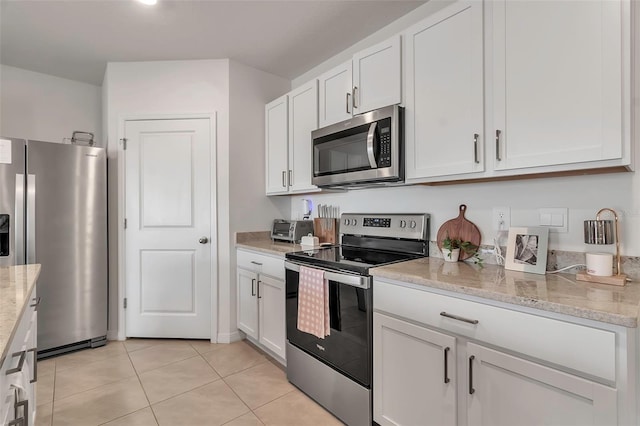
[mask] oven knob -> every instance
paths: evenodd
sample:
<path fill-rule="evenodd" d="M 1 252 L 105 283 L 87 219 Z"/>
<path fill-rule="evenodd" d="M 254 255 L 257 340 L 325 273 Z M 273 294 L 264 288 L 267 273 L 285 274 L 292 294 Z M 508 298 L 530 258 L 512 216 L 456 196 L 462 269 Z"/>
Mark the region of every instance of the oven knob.
<path fill-rule="evenodd" d="M 410 221 L 410 228 L 416 228 L 417 225 L 415 221 L 411 220 L 413 221 Z"/>
<path fill-rule="evenodd" d="M 351 222 L 350 219 L 345 219 L 344 222 L 344 224 L 348 226 L 348 224 L 349 226 Z"/>
<path fill-rule="evenodd" d="M 353 219 L 352 221 L 352 225 L 354 226 L 357 225 L 357 219 Z"/>
<path fill-rule="evenodd" d="M 401 228 L 405 228 L 406 226 L 406 222 L 405 220 L 401 220 L 400 222 L 400 226 Z"/>

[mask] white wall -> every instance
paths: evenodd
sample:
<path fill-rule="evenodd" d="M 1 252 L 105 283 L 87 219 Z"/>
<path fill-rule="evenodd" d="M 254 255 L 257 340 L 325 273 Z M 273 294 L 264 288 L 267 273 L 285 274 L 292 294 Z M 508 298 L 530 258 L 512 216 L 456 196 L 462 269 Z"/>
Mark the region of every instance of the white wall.
<path fill-rule="evenodd" d="M 467 218 L 475 223 L 481 231 L 483 244 L 492 244 L 495 233 L 493 229 L 492 208 L 506 206 L 511 208 L 511 226 L 531 226 L 538 225 L 537 209 L 547 207 L 564 207 L 569 209 L 568 233 L 550 233 L 550 248 L 571 251 L 596 251 L 583 243 L 583 220 L 594 219 L 599 208 L 608 207 L 615 209 L 621 216 L 621 238 L 623 255 L 640 256 L 640 173 L 627 173 L 497 182 L 458 184 L 437 187 L 413 186 L 350 191 L 342 194 L 317 194 L 292 197 L 292 218 L 300 218 L 299 199 L 311 199 L 315 205 L 320 203 L 339 205 L 342 212 L 424 212 L 432 214 L 431 239 L 435 240 L 438 228 L 447 220 L 457 216 L 459 204 L 468 204 Z M 368 47 L 401 31 L 410 24 L 418 21 L 446 3 L 432 1 L 295 79 L 291 85 L 295 87 L 350 58 L 354 52 Z M 632 74 L 636 79 L 632 102 L 636 109 L 633 121 L 636 130 L 632 135 L 632 144 L 636 151 L 636 170 L 640 165 L 637 157 L 640 150 L 640 31 L 636 31 L 636 39 Z M 635 7 L 636 28 L 640 23 L 640 7 Z M 613 251 L 613 246 L 599 246 L 597 251 Z"/>
<path fill-rule="evenodd" d="M 115 333 L 122 324 L 118 324 L 118 309 L 122 301 L 123 295 L 118 294 L 118 250 L 122 249 L 117 232 L 119 228 L 118 213 L 124 208 L 118 196 L 118 173 L 119 131 L 120 120 L 128 116 L 203 113 L 217 113 L 217 133 L 216 137 L 218 153 L 226 151 L 229 143 L 228 112 L 228 60 L 203 60 L 201 61 L 174 61 L 109 63 L 104 78 L 108 105 L 107 112 L 108 134 L 109 180 L 110 303 L 109 338 L 115 338 Z M 227 229 L 220 227 L 218 237 L 223 236 Z M 218 198 L 218 204 L 223 204 L 226 200 Z"/>
<path fill-rule="evenodd" d="M 219 297 L 219 330 L 237 330 L 236 319 L 236 278 L 235 273 L 236 263 L 234 234 L 239 231 L 263 231 L 269 229 L 274 218 L 288 217 L 290 209 L 290 199 L 286 197 L 265 197 L 265 104 L 290 89 L 290 81 L 234 61 L 230 61 L 230 149 L 228 174 L 229 180 L 229 216 L 228 225 L 231 238 L 227 246 L 228 250 L 232 255 L 227 265 L 220 259 L 220 282 L 231 282 L 230 286 L 220 286 Z M 227 278 L 223 276 L 224 272 L 230 274 Z M 220 226 L 226 226 L 220 221 Z"/>
<path fill-rule="evenodd" d="M 235 264 L 234 231 L 267 230 L 272 219 L 289 214 L 289 199 L 268 199 L 264 194 L 264 104 L 278 93 L 288 90 L 290 82 L 280 78 L 225 59 L 221 60 L 142 62 L 128 63 L 109 63 L 103 84 L 107 106 L 110 200 L 110 338 L 116 338 L 115 332 L 118 328 L 117 315 L 123 296 L 118 294 L 118 250 L 123 250 L 118 238 L 118 213 L 123 207 L 119 201 L 117 184 L 118 180 L 119 123 L 127 116 L 203 113 L 216 112 L 216 188 L 212 196 L 216 198 L 217 208 L 213 222 L 217 229 L 217 253 L 218 273 L 214 280 L 212 291 L 217 292 L 218 341 L 227 341 L 238 337 L 235 316 Z"/>
<path fill-rule="evenodd" d="M 98 146 L 106 146 L 102 137 L 102 122 L 101 87 L 8 66 L 0 65 L 0 112 L 0 127 L 3 136 L 63 143 L 63 138 L 71 138 L 73 130 L 93 132 Z"/>

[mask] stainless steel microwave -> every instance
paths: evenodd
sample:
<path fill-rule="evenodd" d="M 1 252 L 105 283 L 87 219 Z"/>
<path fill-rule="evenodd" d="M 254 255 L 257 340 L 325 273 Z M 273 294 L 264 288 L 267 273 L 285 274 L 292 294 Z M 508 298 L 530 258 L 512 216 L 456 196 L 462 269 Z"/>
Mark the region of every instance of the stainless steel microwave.
<path fill-rule="evenodd" d="M 313 184 L 319 187 L 370 186 L 381 183 L 400 182 L 404 180 L 404 166 L 402 154 L 403 144 L 403 108 L 396 104 L 356 116 L 351 119 L 316 130 L 312 132 L 313 146 Z"/>

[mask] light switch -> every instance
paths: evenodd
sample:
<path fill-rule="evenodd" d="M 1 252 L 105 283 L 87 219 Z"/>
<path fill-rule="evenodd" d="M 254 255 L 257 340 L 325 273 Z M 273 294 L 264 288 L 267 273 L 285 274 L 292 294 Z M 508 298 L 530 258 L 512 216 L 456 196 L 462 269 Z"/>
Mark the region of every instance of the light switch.
<path fill-rule="evenodd" d="M 542 226 L 548 227 L 550 232 L 568 232 L 568 208 L 542 208 L 538 210 L 539 220 L 539 225 Z"/>

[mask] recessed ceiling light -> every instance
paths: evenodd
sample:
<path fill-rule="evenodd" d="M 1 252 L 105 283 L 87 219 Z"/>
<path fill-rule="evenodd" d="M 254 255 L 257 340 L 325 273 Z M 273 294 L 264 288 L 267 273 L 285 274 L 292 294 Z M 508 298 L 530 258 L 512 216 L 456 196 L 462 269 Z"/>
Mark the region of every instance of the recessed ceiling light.
<path fill-rule="evenodd" d="M 157 0 L 138 0 L 139 2 L 144 4 L 147 5 L 155 5 L 157 2 Z"/>

